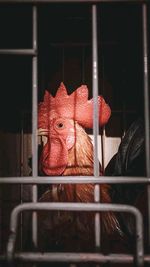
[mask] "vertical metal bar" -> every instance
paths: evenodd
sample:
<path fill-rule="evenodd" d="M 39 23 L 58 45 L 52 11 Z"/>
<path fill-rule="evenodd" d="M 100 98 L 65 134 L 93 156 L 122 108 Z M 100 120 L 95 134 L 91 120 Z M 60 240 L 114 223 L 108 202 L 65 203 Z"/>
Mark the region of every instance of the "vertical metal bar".
<path fill-rule="evenodd" d="M 106 159 L 105 161 L 105 154 L 106 156 L 105 151 L 105 139 L 106 141 L 105 127 L 103 127 L 101 138 L 101 163 L 103 173 L 104 171 Z"/>
<path fill-rule="evenodd" d="M 127 116 L 126 111 L 126 103 L 123 103 L 122 117 L 122 126 L 123 130 L 122 128 L 122 134 L 121 138 L 123 138 L 125 136 L 126 130 L 127 121 L 126 116 L 127 118 L 126 114 Z"/>
<path fill-rule="evenodd" d="M 82 50 L 82 82 L 84 85 L 85 81 L 85 48 L 83 45 Z"/>
<path fill-rule="evenodd" d="M 64 82 L 65 77 L 65 64 L 64 66 L 65 62 L 65 47 L 63 47 L 62 50 L 62 79 L 64 83 L 65 81 Z"/>
<path fill-rule="evenodd" d="M 144 69 L 144 99 L 145 107 L 144 105 L 145 123 L 145 140 L 146 158 L 146 170 L 147 176 L 149 179 L 150 175 L 150 117 L 149 119 L 150 114 L 149 97 L 149 86 L 148 67 L 148 45 L 147 26 L 147 5 L 143 3 L 142 8 L 143 26 L 143 51 Z M 148 213 L 149 225 L 148 229 L 149 233 L 148 232 L 149 239 L 148 237 L 149 243 L 149 249 L 150 247 L 150 185 L 148 185 Z"/>
<path fill-rule="evenodd" d="M 38 154 L 37 151 L 38 147 L 37 128 L 37 83 L 38 83 L 37 80 L 37 56 L 34 56 L 32 59 L 32 175 L 35 180 L 38 174 L 37 167 L 38 160 L 37 157 Z M 36 51 L 37 49 L 37 7 L 35 6 L 33 6 L 33 47 Z M 37 213 L 35 212 L 33 212 L 32 217 L 32 240 L 35 247 L 37 246 Z M 35 204 L 37 201 L 37 185 L 33 185 L 32 190 L 32 200 Z"/>
<path fill-rule="evenodd" d="M 98 48 L 97 41 L 98 43 L 97 36 L 97 7 L 96 5 L 92 5 L 92 77 L 93 95 L 94 105 L 93 120 L 94 146 L 94 157 L 93 155 L 94 161 L 94 176 L 97 177 L 99 176 L 99 169 L 98 150 L 98 139 L 99 129 L 99 125 L 98 120 L 99 122 L 98 97 Z M 100 249 L 100 214 L 96 212 L 95 217 L 95 241 L 96 249 Z M 100 187 L 99 185 L 95 185 L 95 189 L 94 196 L 95 202 L 99 202 L 100 200 Z"/>
<path fill-rule="evenodd" d="M 104 158 L 106 157 L 105 150 L 105 143 L 106 139 L 105 126 L 104 126 L 102 130 L 101 139 L 101 165 L 103 173 L 104 171 L 106 159 Z M 105 77 L 105 69 L 104 60 L 104 56 L 102 55 L 101 54 L 102 58 L 102 72 L 103 78 Z M 103 80 L 102 88 L 101 92 L 102 90 L 102 95 L 104 92 L 104 85 L 105 87 L 104 82 L 104 78 Z"/>
<path fill-rule="evenodd" d="M 20 157 L 20 175 L 22 178 L 24 174 L 23 171 L 24 153 L 24 131 L 23 118 L 23 114 L 21 117 L 21 126 L 20 141 L 21 152 L 19 153 L 21 154 Z M 21 240 L 21 248 L 22 250 L 23 242 L 23 215 L 21 214 L 20 216 L 21 220 L 20 218 L 21 222 L 21 234 L 20 232 L 21 238 L 20 238 Z M 22 205 L 23 201 L 22 199 L 23 195 L 23 186 L 21 183 L 20 188 L 20 202 Z"/>

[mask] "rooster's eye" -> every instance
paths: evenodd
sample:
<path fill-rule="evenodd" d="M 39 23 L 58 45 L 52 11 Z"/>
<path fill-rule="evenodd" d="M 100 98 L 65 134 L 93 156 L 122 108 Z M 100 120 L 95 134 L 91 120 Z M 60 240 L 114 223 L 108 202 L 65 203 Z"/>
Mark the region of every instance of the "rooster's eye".
<path fill-rule="evenodd" d="M 63 129 L 64 128 L 64 124 L 61 122 L 60 122 L 56 124 L 56 127 L 59 129 Z"/>

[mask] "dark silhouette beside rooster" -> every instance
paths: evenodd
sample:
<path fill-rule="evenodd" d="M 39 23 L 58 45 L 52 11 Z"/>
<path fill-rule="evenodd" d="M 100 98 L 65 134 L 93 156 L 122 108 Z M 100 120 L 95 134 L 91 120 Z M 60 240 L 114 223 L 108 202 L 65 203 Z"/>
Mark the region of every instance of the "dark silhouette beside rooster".
<path fill-rule="evenodd" d="M 44 96 L 44 100 L 39 105 L 39 112 L 38 121 L 39 135 L 46 136 L 47 140 L 40 153 L 39 166 L 40 175 L 57 176 L 68 176 L 93 175 L 93 146 L 91 140 L 83 128 L 92 128 L 93 124 L 93 100 L 88 100 L 88 89 L 84 85 L 80 87 L 69 96 L 63 83 L 62 82 L 54 98 L 47 90 Z M 55 251 L 90 252 L 95 251 L 94 240 L 94 212 L 88 213 L 80 212 L 76 213 L 72 212 L 41 212 L 39 215 L 39 249 L 43 251 Z M 144 125 L 142 119 L 138 119 L 130 127 L 121 143 L 117 153 L 111 160 L 106 168 L 105 173 L 103 173 L 100 164 L 100 175 L 113 176 L 145 176 L 145 155 L 144 132 Z M 102 249 L 103 253 L 120 252 L 132 253 L 134 249 L 134 245 L 130 242 L 134 239 L 134 220 L 126 215 L 122 214 L 115 214 L 112 212 L 103 212 L 101 216 L 102 244 Z M 94 202 L 94 184 L 79 184 L 75 185 L 67 184 L 51 185 L 40 197 L 39 201 L 44 202 L 83 202 L 87 203 Z M 141 202 L 145 200 L 145 188 L 141 185 L 112 185 L 102 184 L 100 188 L 101 203 L 122 203 L 140 206 Z M 105 102 L 102 96 L 98 97 L 99 109 L 99 123 L 101 127 L 107 123 L 111 114 L 110 107 Z M 143 209 L 141 205 L 140 209 Z"/>

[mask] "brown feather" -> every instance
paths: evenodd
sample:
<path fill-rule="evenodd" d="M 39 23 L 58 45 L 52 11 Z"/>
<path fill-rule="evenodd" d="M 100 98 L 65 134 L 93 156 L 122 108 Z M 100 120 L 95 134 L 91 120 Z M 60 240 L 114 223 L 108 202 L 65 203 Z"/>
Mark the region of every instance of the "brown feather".
<path fill-rule="evenodd" d="M 70 251 L 78 251 L 82 250 L 88 251 L 94 248 L 94 212 L 86 213 L 88 212 L 52 212 L 48 215 L 47 213 L 42 212 L 40 218 L 40 222 L 39 224 L 41 237 L 46 236 L 47 238 L 47 230 L 49 234 L 48 243 L 48 247 L 51 249 Z M 69 150 L 68 159 L 68 164 L 62 176 L 93 176 L 93 146 L 90 138 L 81 126 L 75 121 L 76 135 L 76 139 L 75 146 Z M 43 194 L 40 200 L 42 202 L 83 202 L 87 203 L 94 202 L 94 184 L 64 184 L 60 185 L 53 185 L 53 187 Z M 101 215 L 102 231 L 109 235 L 113 234 L 119 230 L 119 224 L 115 215 L 113 212 L 103 212 Z M 102 203 L 111 203 L 110 192 L 110 186 L 103 183 L 100 187 L 100 195 Z M 100 176 L 101 174 L 101 165 L 100 168 Z M 46 244 L 44 242 L 44 250 Z"/>
<path fill-rule="evenodd" d="M 93 176 L 93 145 L 90 138 L 82 127 L 76 122 L 75 124 L 76 130 L 76 139 L 75 146 L 69 151 L 68 160 L 68 165 L 63 174 L 64 175 L 76 176 L 78 175 Z M 64 184 L 64 190 L 67 197 L 67 201 L 72 202 L 74 201 L 79 202 L 94 202 L 94 184 L 84 184 L 70 185 Z M 120 228 L 117 218 L 113 212 L 103 212 L 102 217 L 102 224 L 104 231 L 110 234 L 115 232 L 119 230 Z M 111 203 L 110 192 L 111 187 L 107 184 L 100 184 L 100 202 L 105 203 Z M 102 170 L 100 165 L 100 175 L 102 175 Z"/>

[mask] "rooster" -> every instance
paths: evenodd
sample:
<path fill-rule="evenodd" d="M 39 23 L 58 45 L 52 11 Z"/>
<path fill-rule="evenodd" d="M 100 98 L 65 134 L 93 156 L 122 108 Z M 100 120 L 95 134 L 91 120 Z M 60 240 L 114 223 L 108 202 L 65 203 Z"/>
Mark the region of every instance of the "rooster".
<path fill-rule="evenodd" d="M 68 95 L 65 85 L 61 83 L 58 89 L 55 98 L 46 90 L 43 102 L 39 103 L 38 116 L 38 129 L 39 135 L 47 137 L 47 141 L 44 145 L 41 152 L 39 160 L 39 169 L 41 175 L 52 176 L 62 176 L 62 181 L 64 176 L 93 176 L 93 146 L 90 138 L 84 128 L 93 128 L 93 99 L 88 100 L 88 89 L 86 85 L 81 86 L 70 95 Z M 70 212 L 51 212 L 49 213 L 42 211 L 39 216 L 39 245 L 41 250 L 60 251 L 94 251 L 94 212 L 88 213 L 80 212 L 76 213 Z M 69 184 L 52 185 L 40 198 L 40 202 L 82 202 L 87 203 L 94 202 L 94 184 L 78 184 L 77 185 Z M 113 212 L 103 212 L 101 218 L 102 232 L 107 236 L 112 235 L 116 232 L 120 231 L 118 220 Z M 102 96 L 98 96 L 99 114 L 99 123 L 101 127 L 107 123 L 111 114 L 111 109 Z M 101 184 L 100 189 L 101 203 L 111 203 L 110 190 L 110 186 L 106 184 Z M 100 175 L 102 175 L 102 169 L 100 164 Z"/>

